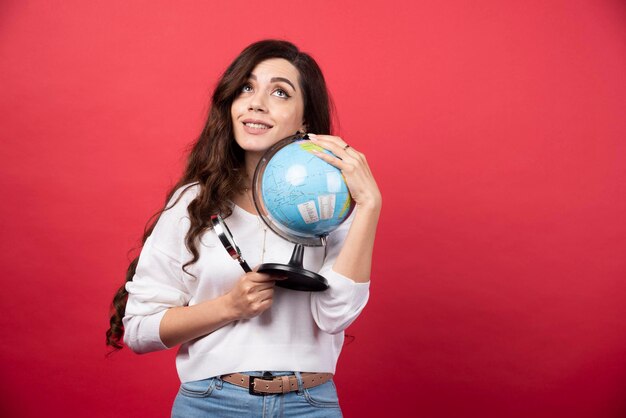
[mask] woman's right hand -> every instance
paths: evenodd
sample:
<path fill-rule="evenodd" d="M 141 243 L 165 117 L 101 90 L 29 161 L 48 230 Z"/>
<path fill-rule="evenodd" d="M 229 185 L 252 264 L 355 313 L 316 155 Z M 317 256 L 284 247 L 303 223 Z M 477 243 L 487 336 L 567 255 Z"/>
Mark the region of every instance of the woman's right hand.
<path fill-rule="evenodd" d="M 233 289 L 225 295 L 226 300 L 228 305 L 232 311 L 232 315 L 235 320 L 244 319 L 249 319 L 259 315 L 272 306 L 275 281 L 280 278 L 263 273 L 259 273 L 254 271 L 247 273 L 241 277 Z"/>
<path fill-rule="evenodd" d="M 168 348 L 208 334 L 234 321 L 256 317 L 272 306 L 275 281 L 283 278 L 256 272 L 250 272 L 241 277 L 231 291 L 218 298 L 208 300 L 195 305 L 173 307 L 167 310 L 161 321 L 159 331 L 161 340 Z"/>

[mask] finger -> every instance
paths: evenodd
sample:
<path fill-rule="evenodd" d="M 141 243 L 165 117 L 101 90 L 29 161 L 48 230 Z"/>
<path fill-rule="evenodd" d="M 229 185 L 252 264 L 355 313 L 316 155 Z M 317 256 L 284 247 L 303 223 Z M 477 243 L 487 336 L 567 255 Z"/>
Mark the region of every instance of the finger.
<path fill-rule="evenodd" d="M 275 280 L 272 276 L 266 273 L 261 273 L 254 271 L 250 273 L 247 273 L 245 276 L 251 281 L 259 283 L 272 281 Z"/>
<path fill-rule="evenodd" d="M 346 151 L 350 149 L 349 145 L 339 137 L 328 135 L 324 135 L 308 134 L 311 141 L 329 150 L 337 155 L 342 151 Z"/>
<path fill-rule="evenodd" d="M 273 294 L 269 294 L 255 295 L 254 301 L 250 301 L 250 308 L 258 313 L 259 313 L 270 307 L 273 301 Z"/>
<path fill-rule="evenodd" d="M 336 150 L 340 150 L 349 155 L 356 157 L 359 157 L 363 155 L 359 151 L 355 149 L 344 140 L 340 137 L 329 135 L 325 135 L 309 134 L 309 136 L 312 141 L 321 145 L 324 144 Z M 334 144 L 337 147 L 333 147 Z"/>
<path fill-rule="evenodd" d="M 319 150 L 313 147 L 308 150 L 325 161 L 337 166 L 338 161 L 344 161 L 339 155 L 341 148 L 335 143 L 325 139 L 321 139 L 315 135 L 310 134 L 310 138 L 313 143 L 324 150 L 329 151 L 331 153 L 326 153 Z M 347 155 L 344 153 L 342 154 L 345 156 Z"/>
<path fill-rule="evenodd" d="M 272 289 L 268 289 L 257 293 L 257 299 L 259 301 L 264 301 L 268 299 L 272 299 L 273 298 L 274 290 Z"/>
<path fill-rule="evenodd" d="M 314 141 L 322 141 L 335 144 L 336 145 L 342 148 L 346 146 L 347 144 L 343 139 L 337 136 L 332 135 L 328 135 L 318 134 L 310 133 L 312 134 L 308 134 L 309 138 Z"/>
<path fill-rule="evenodd" d="M 255 293 L 263 292 L 268 290 L 272 290 L 274 287 L 275 283 L 273 281 L 269 283 L 258 284 L 252 287 L 250 290 Z"/>
<path fill-rule="evenodd" d="M 257 303 L 256 313 L 257 315 L 267 310 L 271 307 L 273 303 L 273 299 L 272 298 L 268 298 Z"/>
<path fill-rule="evenodd" d="M 311 151 L 315 156 L 343 171 L 345 167 L 343 160 L 333 155 L 331 155 L 315 150 L 311 150 Z"/>
<path fill-rule="evenodd" d="M 271 307 L 273 303 L 273 299 L 271 297 L 266 299 L 260 300 L 260 299 L 250 303 L 247 312 L 246 318 L 252 318 L 258 316 Z"/>
<path fill-rule="evenodd" d="M 342 139 L 338 137 L 327 135 L 320 135 L 310 134 L 310 138 L 313 143 L 333 153 L 335 157 L 341 160 L 352 160 L 356 163 L 362 164 L 365 162 L 364 155 L 353 148 Z"/>

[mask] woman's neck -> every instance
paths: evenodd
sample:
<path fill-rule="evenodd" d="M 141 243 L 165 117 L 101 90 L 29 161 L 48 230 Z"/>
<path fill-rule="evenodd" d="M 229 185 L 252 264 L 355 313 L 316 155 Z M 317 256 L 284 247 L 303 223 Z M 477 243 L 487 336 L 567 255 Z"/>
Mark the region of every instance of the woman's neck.
<path fill-rule="evenodd" d="M 246 152 L 244 158 L 245 166 L 247 177 L 247 187 L 251 189 L 253 185 L 252 184 L 253 177 L 257 166 L 263 155 L 263 153 Z"/>
<path fill-rule="evenodd" d="M 246 176 L 244 180 L 245 187 L 244 190 L 233 196 L 233 203 L 249 213 L 257 214 L 256 208 L 253 202 L 253 198 L 252 191 L 253 185 L 252 183 L 257 164 L 262 157 L 263 153 L 258 153 L 246 152 L 244 161 Z"/>
<path fill-rule="evenodd" d="M 232 199 L 234 204 L 245 211 L 255 215 L 258 213 L 254 204 L 253 199 L 252 190 L 248 188 L 241 192 L 236 194 Z"/>

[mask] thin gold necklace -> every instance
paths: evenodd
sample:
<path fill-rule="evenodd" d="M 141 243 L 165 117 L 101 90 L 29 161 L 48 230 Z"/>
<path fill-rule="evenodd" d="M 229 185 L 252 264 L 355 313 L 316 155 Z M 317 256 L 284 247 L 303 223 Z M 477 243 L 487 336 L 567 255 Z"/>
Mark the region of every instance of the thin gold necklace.
<path fill-rule="evenodd" d="M 261 220 L 251 195 L 251 190 L 245 187 L 244 192 L 248 198 L 251 204 L 253 209 L 256 213 L 256 217 L 260 227 L 263 231 L 263 240 L 261 256 L 261 264 L 265 263 L 264 262 L 264 258 L 266 250 L 266 243 L 267 227 Z"/>

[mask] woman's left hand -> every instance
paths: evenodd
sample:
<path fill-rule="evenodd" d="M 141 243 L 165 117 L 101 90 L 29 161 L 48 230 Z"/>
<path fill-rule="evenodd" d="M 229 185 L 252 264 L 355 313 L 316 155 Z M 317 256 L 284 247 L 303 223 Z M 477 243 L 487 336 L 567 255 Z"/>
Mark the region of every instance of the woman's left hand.
<path fill-rule="evenodd" d="M 365 208 L 376 210 L 380 210 L 382 200 L 380 192 L 364 155 L 347 144 L 344 140 L 337 136 L 325 135 L 307 134 L 313 143 L 323 148 L 332 152 L 334 156 L 323 152 L 313 151 L 316 156 L 341 170 L 353 199 L 358 206 Z"/>

